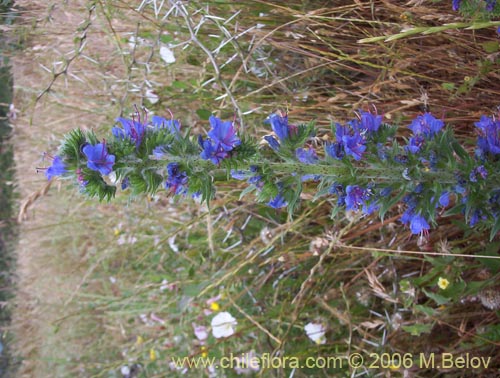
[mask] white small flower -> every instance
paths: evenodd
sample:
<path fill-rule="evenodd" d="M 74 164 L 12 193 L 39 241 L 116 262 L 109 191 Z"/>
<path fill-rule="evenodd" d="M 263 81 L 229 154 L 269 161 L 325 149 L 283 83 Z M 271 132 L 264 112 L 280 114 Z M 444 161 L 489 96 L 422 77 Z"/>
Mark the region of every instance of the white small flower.
<path fill-rule="evenodd" d="M 166 46 L 162 46 L 160 49 L 160 56 L 165 63 L 170 64 L 175 62 L 176 60 L 172 50 Z"/>
<path fill-rule="evenodd" d="M 216 338 L 228 337 L 234 334 L 234 328 L 237 324 L 236 319 L 228 312 L 221 312 L 214 317 L 211 322 L 213 336 Z"/>
<path fill-rule="evenodd" d="M 149 89 L 147 89 L 145 93 L 145 97 L 151 104 L 155 104 L 159 101 L 159 97 L 153 90 Z"/>
<path fill-rule="evenodd" d="M 175 253 L 179 253 L 179 248 L 175 243 L 176 235 L 172 236 L 173 237 L 168 238 L 168 242 L 169 246 Z"/>
<path fill-rule="evenodd" d="M 322 324 L 316 323 L 308 323 L 304 328 L 308 337 L 314 342 L 317 344 L 324 344 L 326 343 L 326 339 L 325 334 L 326 330 L 324 326 Z"/>
<path fill-rule="evenodd" d="M 126 365 L 125 365 L 121 367 L 120 371 L 123 376 L 128 376 L 130 373 L 130 368 Z"/>
<path fill-rule="evenodd" d="M 194 333 L 196 337 L 199 341 L 203 341 L 207 339 L 208 337 L 208 332 L 206 327 L 205 326 L 201 326 L 194 323 L 192 324 L 194 331 Z"/>
<path fill-rule="evenodd" d="M 161 292 L 163 292 L 168 289 L 169 289 L 169 285 L 170 287 L 168 280 L 164 279 L 161 283 L 160 288 L 159 288 Z"/>

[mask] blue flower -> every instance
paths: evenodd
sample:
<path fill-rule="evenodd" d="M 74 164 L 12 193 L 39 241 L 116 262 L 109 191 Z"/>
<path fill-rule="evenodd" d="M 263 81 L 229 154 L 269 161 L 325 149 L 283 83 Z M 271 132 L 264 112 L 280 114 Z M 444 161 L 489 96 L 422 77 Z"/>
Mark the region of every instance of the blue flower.
<path fill-rule="evenodd" d="M 228 121 L 224 122 L 218 118 L 212 115 L 209 119 L 212 129 L 208 133 L 208 135 L 212 141 L 218 143 L 221 148 L 225 151 L 230 151 L 241 143 L 237 135 L 232 121 Z"/>
<path fill-rule="evenodd" d="M 261 189 L 264 184 L 262 180 L 262 176 L 259 173 L 259 166 L 251 165 L 249 170 L 236 170 L 232 169 L 230 173 L 233 178 L 239 180 L 247 180 L 249 184 L 256 185 L 257 189 Z"/>
<path fill-rule="evenodd" d="M 414 119 L 409 127 L 413 132 L 414 135 L 422 135 L 427 138 L 431 138 L 441 130 L 444 125 L 443 121 L 437 119 L 429 113 L 424 114 L 419 116 Z"/>
<path fill-rule="evenodd" d="M 469 176 L 470 181 L 473 182 L 477 182 L 479 177 L 483 179 L 486 179 L 488 175 L 488 173 L 486 169 L 483 165 L 477 167 L 472 170 Z"/>
<path fill-rule="evenodd" d="M 412 233 L 416 235 L 418 234 L 427 233 L 430 227 L 425 218 L 419 213 L 415 213 L 413 208 L 408 208 L 402 215 L 400 219 L 402 223 L 409 226 Z"/>
<path fill-rule="evenodd" d="M 108 153 L 107 148 L 105 142 L 94 145 L 87 144 L 83 148 L 83 152 L 88 159 L 87 166 L 90 170 L 99 171 L 103 175 L 107 175 L 112 172 L 112 168 L 115 162 L 115 156 Z"/>
<path fill-rule="evenodd" d="M 280 141 L 283 141 L 289 138 L 291 132 L 294 132 L 296 126 L 288 125 L 288 116 L 281 116 L 277 114 L 273 113 L 274 114 L 269 115 L 267 119 L 263 122 L 271 125 L 273 130 L 275 134 L 276 134 Z"/>
<path fill-rule="evenodd" d="M 487 153 L 490 153 L 494 155 L 500 154 L 500 121 L 491 119 L 492 118 L 482 115 L 480 121 L 475 123 L 475 126 L 479 129 L 480 133 L 478 137 L 477 144 L 479 151 L 476 152 L 481 156 Z"/>
<path fill-rule="evenodd" d="M 54 177 L 56 176 L 60 176 L 67 172 L 66 166 L 62 160 L 60 156 L 54 156 L 53 160 L 52 165 L 45 170 L 45 174 L 48 180 L 50 180 Z"/>
<path fill-rule="evenodd" d="M 486 220 L 487 218 L 488 217 L 484 216 L 482 211 L 478 209 L 477 209 L 473 211 L 472 215 L 469 220 L 469 225 L 470 227 L 474 227 L 478 222 L 482 220 Z"/>
<path fill-rule="evenodd" d="M 371 114 L 373 113 L 360 111 L 360 115 L 361 119 L 360 123 L 362 128 L 366 130 L 371 133 L 377 132 L 379 128 L 382 123 L 382 116 L 380 115 L 375 115 Z"/>
<path fill-rule="evenodd" d="M 206 140 L 202 142 L 202 146 L 203 150 L 200 155 L 204 160 L 211 160 L 213 164 L 217 165 L 221 164 L 219 163 L 230 155 L 225 151 L 219 143 L 215 143 L 207 138 Z"/>
<path fill-rule="evenodd" d="M 335 143 L 327 144 L 325 146 L 325 150 L 328 155 L 335 159 L 340 160 L 345 156 L 345 152 L 344 151 L 342 142 L 333 142 Z"/>
<path fill-rule="evenodd" d="M 301 180 L 302 182 L 309 181 L 316 181 L 314 182 L 320 181 L 322 176 L 317 174 L 306 174 L 301 176 Z"/>
<path fill-rule="evenodd" d="M 264 138 L 268 143 L 271 148 L 276 151 L 279 151 L 280 145 L 278 141 L 272 136 L 270 135 L 266 135 L 268 136 L 264 136 Z"/>
<path fill-rule="evenodd" d="M 413 235 L 414 234 L 420 234 L 428 231 L 430 228 L 429 224 L 427 222 L 424 217 L 419 214 L 415 214 L 411 217 L 410 222 L 410 229 Z"/>
<path fill-rule="evenodd" d="M 375 201 L 368 204 L 363 204 L 362 210 L 363 214 L 367 215 L 371 215 L 373 212 L 377 211 L 380 207 L 379 203 Z"/>
<path fill-rule="evenodd" d="M 180 124 L 178 120 L 168 120 L 162 117 L 156 115 L 152 117 L 152 122 L 151 122 L 155 130 L 166 129 L 168 129 L 170 133 L 175 134 L 177 134 L 180 130 Z"/>
<path fill-rule="evenodd" d="M 120 140 L 128 138 L 135 143 L 137 149 L 139 147 L 145 134 L 146 130 L 146 126 L 139 122 L 134 120 L 131 120 L 120 117 L 116 119 L 122 124 L 123 128 L 115 127 L 112 128 L 112 132 L 115 137 Z"/>
<path fill-rule="evenodd" d="M 344 145 L 344 149 L 346 154 L 352 156 L 357 161 L 361 159 L 362 155 L 366 149 L 366 146 L 364 145 L 365 141 L 360 134 L 354 134 L 353 136 L 349 136 L 345 135 L 341 138 Z"/>
<path fill-rule="evenodd" d="M 169 146 L 164 145 L 160 145 L 160 146 L 155 147 L 152 152 L 155 157 L 158 158 L 162 158 L 165 154 L 167 152 L 166 150 Z"/>
<path fill-rule="evenodd" d="M 397 154 L 399 155 L 394 156 L 394 161 L 401 164 L 406 165 L 408 162 L 408 156 L 401 154 Z"/>
<path fill-rule="evenodd" d="M 236 179 L 237 180 L 247 180 L 252 174 L 252 173 L 248 171 L 238 170 L 231 169 L 230 173 L 232 178 Z"/>
<path fill-rule="evenodd" d="M 336 194 L 338 198 L 337 201 L 337 206 L 341 206 L 345 204 L 345 197 L 346 197 L 343 185 L 338 183 L 333 183 L 329 191 L 330 194 Z"/>
<path fill-rule="evenodd" d="M 167 166 L 167 171 L 168 175 L 167 179 L 165 183 L 165 188 L 173 194 L 177 195 L 182 194 L 186 194 L 188 189 L 187 186 L 188 178 L 186 172 L 180 172 L 179 165 L 178 163 L 169 163 Z"/>
<path fill-rule="evenodd" d="M 285 199 L 281 193 L 280 193 L 277 195 L 267 203 L 268 205 L 269 206 L 276 209 L 281 208 L 287 206 L 287 203 Z"/>
<path fill-rule="evenodd" d="M 125 177 L 122 181 L 121 185 L 121 189 L 124 190 L 126 190 L 130 185 L 130 179 L 127 177 Z"/>
<path fill-rule="evenodd" d="M 346 192 L 345 201 L 346 209 L 349 210 L 358 211 L 360 206 L 364 206 L 366 201 L 369 197 L 369 192 L 365 189 L 361 188 L 360 186 L 354 185 L 350 185 L 346 187 Z"/>
<path fill-rule="evenodd" d="M 414 154 L 418 153 L 421 149 L 422 145 L 423 145 L 425 140 L 422 136 L 418 135 L 417 136 L 411 137 L 407 146 L 405 146 L 405 150 L 410 153 Z"/>
<path fill-rule="evenodd" d="M 450 197 L 449 192 L 445 191 L 440 195 L 440 196 L 438 201 L 439 205 L 443 207 L 447 207 L 448 206 L 450 201 Z"/>
<path fill-rule="evenodd" d="M 308 148 L 307 150 L 302 148 L 298 148 L 296 151 L 296 156 L 299 161 L 304 164 L 314 164 L 318 161 L 318 157 L 315 150 L 312 148 Z"/>

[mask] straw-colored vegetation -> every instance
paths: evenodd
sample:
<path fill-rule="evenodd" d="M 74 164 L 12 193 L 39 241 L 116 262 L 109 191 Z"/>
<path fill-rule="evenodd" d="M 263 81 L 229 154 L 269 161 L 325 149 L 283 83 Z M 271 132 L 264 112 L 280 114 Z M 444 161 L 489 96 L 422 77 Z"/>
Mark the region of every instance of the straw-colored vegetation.
<path fill-rule="evenodd" d="M 185 8 L 166 1 L 17 1 L 19 21 L 15 29 L 24 47 L 14 59 L 15 105 L 19 110 L 14 137 L 21 204 L 21 230 L 18 251 L 18 287 L 12 323 L 21 377 L 123 377 L 129 368 L 131 377 L 209 376 L 209 369 L 175 369 L 169 364 L 171 356 L 220 356 L 250 352 L 301 357 L 380 353 L 413 353 L 417 362 L 419 353 L 469 353 L 491 358 L 490 368 L 500 366 L 498 314 L 498 260 L 472 258 L 474 254 L 497 255 L 498 242 L 489 243 L 487 234 L 473 233 L 456 217 L 443 218 L 427 239 L 412 237 L 397 220 L 401 210 L 394 207 L 384 220 L 347 214 L 329 217 L 336 202 L 325 198 L 312 203 L 306 189 L 302 208 L 292 218 L 239 196 L 241 187 L 233 183 L 221 188 L 209 209 L 189 199 L 173 199 L 161 194 L 153 198 L 120 196 L 109 205 L 84 198 L 74 186 L 56 180 L 49 188 L 43 172 L 37 174 L 35 168 L 51 165 L 42 152 L 55 153 L 63 134 L 77 127 L 106 133 L 119 115 L 132 115 L 134 103 L 162 116 L 169 110 L 196 134 L 207 131 L 207 114 L 213 112 L 225 118 L 242 115 L 244 131 L 257 136 L 267 134 L 262 121 L 271 111 L 288 109 L 293 122 L 316 120 L 321 130 L 326 130 L 332 120 L 345 121 L 355 110 L 376 107 L 388 122 L 400 123 L 403 136 L 405 121 L 426 109 L 443 118 L 467 145 L 473 146 L 473 122 L 482 114 L 491 114 L 500 99 L 498 43 L 494 28 L 449 30 L 386 42 L 358 43 L 360 39 L 395 34 L 408 27 L 427 27 L 462 21 L 446 1 L 322 1 L 184 2 Z M 210 336 L 204 344 L 195 337 L 192 324 L 209 326 L 214 312 L 228 311 L 238 320 L 237 333 L 223 342 Z M 254 371 L 254 376 L 348 376 L 356 372 L 346 366 L 338 370 L 280 369 Z M 419 369 L 411 368 L 356 370 L 366 376 L 384 371 L 387 376 L 437 376 L 443 371 Z M 325 324 L 327 343 L 319 346 L 309 339 L 303 328 L 309 322 Z M 172 51 L 177 61 L 168 63 L 159 54 L 163 46 Z M 451 370 L 457 376 L 483 376 L 489 372 Z M 437 284 L 439 276 L 450 281 L 449 289 L 441 290 Z M 214 374 L 236 375 L 233 369 Z"/>

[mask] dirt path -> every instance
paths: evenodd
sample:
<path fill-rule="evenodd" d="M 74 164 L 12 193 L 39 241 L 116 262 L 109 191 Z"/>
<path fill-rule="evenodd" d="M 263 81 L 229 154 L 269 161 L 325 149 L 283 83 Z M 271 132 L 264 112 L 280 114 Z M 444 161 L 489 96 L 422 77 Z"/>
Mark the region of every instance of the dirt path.
<path fill-rule="evenodd" d="M 93 54 L 112 57 L 113 47 L 102 33 L 103 27 L 84 1 L 59 2 L 29 1 L 19 0 L 15 5 L 22 10 L 23 19 L 19 31 L 26 31 L 26 47 L 13 61 L 15 88 L 14 103 L 19 112 L 15 122 L 14 143 L 22 210 L 19 247 L 17 253 L 18 263 L 17 298 L 13 316 L 16 348 L 22 359 L 19 370 L 19 377 L 54 377 L 63 376 L 65 362 L 77 360 L 82 346 L 75 342 L 85 325 L 74 322 L 71 311 L 75 311 L 75 306 L 68 306 L 81 284 L 88 269 L 87 256 L 92 247 L 92 231 L 83 229 L 84 220 L 95 204 L 87 205 L 71 186 L 63 189 L 56 184 L 50 188 L 43 172 L 37 174 L 36 167 L 48 167 L 51 163 L 50 157 L 42 158 L 45 151 L 54 153 L 63 134 L 78 126 L 88 128 L 105 123 L 110 106 L 110 83 L 102 75 L 103 70 L 110 76 L 116 73 L 117 67 L 102 67 L 93 62 Z M 38 101 L 36 97 L 50 86 L 49 90 Z M 79 47 L 83 55 L 73 59 Z M 56 72 L 64 72 L 52 82 Z M 80 376 L 76 370 L 72 376 Z"/>

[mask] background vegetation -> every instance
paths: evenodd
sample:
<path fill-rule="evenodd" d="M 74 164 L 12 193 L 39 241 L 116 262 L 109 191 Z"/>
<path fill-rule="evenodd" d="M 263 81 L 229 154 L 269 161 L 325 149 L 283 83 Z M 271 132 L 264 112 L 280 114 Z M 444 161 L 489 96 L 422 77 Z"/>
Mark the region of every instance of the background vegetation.
<path fill-rule="evenodd" d="M 399 123 L 401 136 L 406 135 L 406 122 L 427 109 L 443 119 L 471 150 L 475 142 L 473 121 L 497 111 L 499 93 L 499 44 L 495 28 L 449 29 L 433 34 L 420 33 L 386 42 L 358 43 L 362 39 L 385 35 L 390 36 L 412 27 L 428 28 L 464 20 L 447 1 L 238 1 L 184 2 L 182 6 L 165 1 L 20 1 L 16 2 L 19 17 L 14 34 L 24 50 L 14 57 L 15 105 L 19 110 L 14 137 L 19 182 L 21 233 L 18 251 L 18 289 L 13 326 L 19 359 L 19 377 L 93 377 L 238 376 L 234 370 L 174 369 L 170 363 L 171 356 L 221 356 L 251 352 L 304 357 L 380 353 L 448 353 L 491 357 L 491 370 L 433 369 L 405 369 L 392 365 L 384 369 L 275 369 L 249 373 L 254 376 L 414 376 L 494 376 L 500 364 L 498 261 L 484 256 L 498 256 L 499 241 L 488 242 L 488 233 L 473 232 L 457 217 L 442 218 L 427 238 L 414 237 L 396 220 L 403 210 L 393 207 L 384 220 L 341 213 L 332 219 L 335 202 L 325 197 L 313 203 L 306 190 L 302 206 L 293 219 L 283 213 L 239 198 L 242 188 L 237 182 L 225 185 L 209 209 L 192 200 L 166 197 L 120 197 L 111 204 L 100 204 L 79 196 L 77 188 L 59 182 L 50 184 L 34 168 L 51 165 L 42 151 L 54 153 L 63 134 L 76 127 L 107 132 L 118 115 L 130 116 L 134 103 L 162 116 L 169 111 L 200 135 L 208 131 L 208 117 L 212 112 L 224 118 L 242 117 L 242 131 L 259 137 L 270 132 L 262 121 L 272 111 L 287 109 L 293 123 L 316 119 L 322 139 L 332 121 L 348 120 L 356 109 L 377 109 L 388 122 Z M 237 320 L 236 334 L 227 339 L 215 339 L 210 333 L 204 344 L 195 336 L 193 325 L 209 327 L 214 314 L 228 310 Z M 310 322 L 324 324 L 326 344 L 317 345 L 308 337 L 303 327 Z M 437 287 L 439 277 L 449 280 L 447 289 Z"/>

